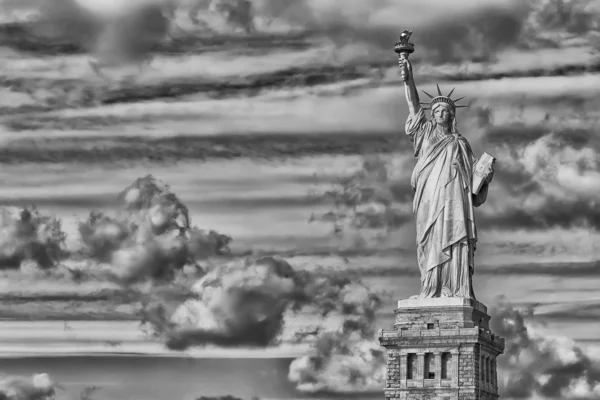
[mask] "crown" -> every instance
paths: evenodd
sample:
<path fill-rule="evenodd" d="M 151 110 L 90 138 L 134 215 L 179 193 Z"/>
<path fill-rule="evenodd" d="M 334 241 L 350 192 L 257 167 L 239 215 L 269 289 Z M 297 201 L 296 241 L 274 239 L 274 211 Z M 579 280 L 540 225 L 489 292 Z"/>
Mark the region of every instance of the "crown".
<path fill-rule="evenodd" d="M 433 96 L 423 90 L 421 91 L 431 98 L 431 103 L 421 103 L 421 105 L 425 105 L 424 109 L 433 109 L 435 104 L 442 103 L 447 104 L 454 110 L 461 108 L 468 107 L 468 105 L 459 105 L 455 103 L 465 98 L 464 96 L 453 100 L 450 96 L 451 96 L 455 89 L 454 87 L 447 95 L 443 95 L 439 86 L 440 85 L 435 85 L 437 86 L 438 96 Z"/>

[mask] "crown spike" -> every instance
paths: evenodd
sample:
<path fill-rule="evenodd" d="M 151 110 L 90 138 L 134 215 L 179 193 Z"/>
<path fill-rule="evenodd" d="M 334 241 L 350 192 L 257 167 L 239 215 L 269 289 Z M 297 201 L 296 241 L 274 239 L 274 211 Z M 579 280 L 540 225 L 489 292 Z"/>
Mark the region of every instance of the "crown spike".
<path fill-rule="evenodd" d="M 438 93 L 439 96 L 443 96 L 443 95 L 440 88 L 438 84 L 436 84 L 437 89 Z"/>
<path fill-rule="evenodd" d="M 455 99 L 452 100 L 455 102 L 455 103 L 465 98 L 465 96 Z"/>
<path fill-rule="evenodd" d="M 432 99 L 435 97 L 431 95 L 430 94 L 423 90 L 420 90 Z"/>
<path fill-rule="evenodd" d="M 469 107 L 469 105 L 455 105 L 455 108 L 465 108 Z"/>
<path fill-rule="evenodd" d="M 452 95 L 456 88 L 455 87 L 448 93 L 447 97 L 450 97 Z"/>

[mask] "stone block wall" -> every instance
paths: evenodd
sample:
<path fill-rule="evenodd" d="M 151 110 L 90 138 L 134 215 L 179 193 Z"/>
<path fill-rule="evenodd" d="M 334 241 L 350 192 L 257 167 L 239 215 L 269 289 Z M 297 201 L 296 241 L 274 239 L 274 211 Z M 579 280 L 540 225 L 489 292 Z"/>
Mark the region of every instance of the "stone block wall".
<path fill-rule="evenodd" d="M 386 392 L 384 399 L 387 400 L 498 400 L 498 396 L 483 392 L 479 393 L 474 390 L 461 390 L 455 388 L 451 389 L 437 389 L 433 390 L 427 389 L 418 389 L 414 390 L 409 393 L 400 391 L 390 392 Z"/>
<path fill-rule="evenodd" d="M 498 397 L 499 396 L 484 392 L 472 391 L 460 391 L 457 396 L 457 400 L 498 400 Z"/>
<path fill-rule="evenodd" d="M 490 316 L 477 309 L 465 307 L 430 307 L 427 311 L 415 309 L 396 310 L 396 316 L 395 329 L 428 329 L 428 326 L 438 329 L 471 328 L 478 326 L 489 330 L 489 326 Z"/>
<path fill-rule="evenodd" d="M 401 360 L 400 353 L 398 349 L 387 349 L 387 364 L 386 389 L 393 388 L 399 388 L 401 379 L 400 371 L 401 367 Z"/>
<path fill-rule="evenodd" d="M 486 309 L 480 303 L 476 307 L 467 305 L 453 304 L 445 309 L 436 304 L 421 308 L 409 307 L 396 311 L 396 319 L 395 330 L 385 331 L 380 329 L 379 338 L 381 345 L 387 349 L 388 359 L 387 379 L 385 389 L 385 400 L 498 400 L 497 383 L 496 357 L 504 351 L 504 339 L 493 334 L 486 326 L 489 320 L 487 313 L 483 319 L 479 315 Z M 406 374 L 410 359 L 417 361 L 410 380 Z M 433 368 L 433 374 L 428 377 L 427 368 Z M 446 372 L 442 377 L 442 363 Z M 484 322 L 478 325 L 478 319 Z"/>
<path fill-rule="evenodd" d="M 460 387 L 471 386 L 477 387 L 479 382 L 479 351 L 474 347 L 461 349 L 461 354 L 459 354 L 459 366 L 458 383 Z"/>

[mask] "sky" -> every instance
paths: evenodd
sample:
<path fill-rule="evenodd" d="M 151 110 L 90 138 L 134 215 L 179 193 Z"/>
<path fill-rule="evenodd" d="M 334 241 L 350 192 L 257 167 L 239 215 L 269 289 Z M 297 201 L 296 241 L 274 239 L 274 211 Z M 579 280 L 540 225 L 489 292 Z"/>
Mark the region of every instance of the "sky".
<path fill-rule="evenodd" d="M 593 350 L 588 350 L 599 315 L 600 205 L 600 142 L 598 134 L 598 27 L 593 8 L 568 8 L 560 15 L 550 1 L 375 1 L 367 3 L 353 0 L 256 1 L 257 31 L 251 41 L 216 17 L 209 19 L 214 31 L 193 31 L 200 39 L 189 43 L 181 38 L 160 44 L 144 70 L 127 64 L 106 67 L 107 80 L 95 75 L 88 61 L 105 61 L 97 49 L 102 44 L 137 58 L 140 43 L 124 40 L 150 28 L 132 23 L 128 32 L 110 30 L 108 20 L 133 13 L 123 2 L 107 1 L 49 2 L 4 0 L 6 9 L 38 9 L 45 24 L 27 26 L 33 36 L 42 26 L 62 41 L 35 48 L 26 36 L 3 47 L 2 73 L 6 83 L 2 90 L 0 128 L 2 145 L 0 202 L 4 205 L 37 204 L 41 211 L 61 217 L 71 249 L 82 245 L 77 225 L 92 210 L 115 212 L 115 196 L 136 179 L 150 173 L 165 181 L 189 208 L 193 225 L 231 235 L 235 251 L 268 251 L 284 254 L 295 269 L 312 271 L 320 266 L 360 270 L 374 277 L 372 284 L 391 293 L 387 303 L 410 296 L 418 283 L 409 179 L 415 161 L 403 129 L 407 109 L 392 47 L 402 29 L 412 29 L 416 50 L 412 56 L 418 87 L 432 94 L 438 82 L 445 93 L 456 86 L 455 96 L 464 96 L 469 108 L 459 110 L 459 128 L 478 155 L 485 151 L 499 159 L 488 200 L 476 213 L 480 240 L 476 257 L 476 294 L 491 307 L 503 293 L 515 306 L 532 306 L 543 329 L 501 303 L 496 310 L 500 329 L 519 346 L 509 351 L 528 353 L 526 361 L 507 358 L 504 367 L 521 373 L 542 360 L 552 360 L 556 376 L 569 376 L 568 385 L 539 383 L 553 371 L 536 369 L 527 382 L 504 381 L 507 392 L 521 385 L 523 393 L 509 392 L 516 398 L 594 393 L 600 380 Z M 342 235 L 332 235 L 332 220 L 346 225 L 356 223 L 317 194 L 330 190 L 340 198 L 346 188 L 337 180 L 353 176 L 362 185 L 374 187 L 393 200 L 389 208 L 370 197 L 359 203 L 371 228 L 346 229 Z M 191 1 L 182 4 L 176 24 L 191 30 L 185 12 Z M 365 176 L 366 160 L 377 156 L 385 161 Z M 529 326 L 527 334 L 510 329 L 509 321 Z M 383 169 L 387 178 L 382 183 L 372 178 Z M 392 275 L 392 279 L 380 279 L 378 270 Z M 261 19 L 277 16 L 270 27 Z M 110 40 L 102 32 L 116 33 Z"/>

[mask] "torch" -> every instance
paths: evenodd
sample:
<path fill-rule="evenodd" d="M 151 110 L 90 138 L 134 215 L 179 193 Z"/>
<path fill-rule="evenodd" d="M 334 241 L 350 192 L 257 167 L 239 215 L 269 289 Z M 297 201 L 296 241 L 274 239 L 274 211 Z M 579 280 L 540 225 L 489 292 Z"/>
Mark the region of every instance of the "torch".
<path fill-rule="evenodd" d="M 412 31 L 405 30 L 400 34 L 398 42 L 395 43 L 394 50 L 398 55 L 399 60 L 407 60 L 409 55 L 415 51 L 414 44 L 415 43 L 409 42 L 410 36 L 412 35 Z"/>

